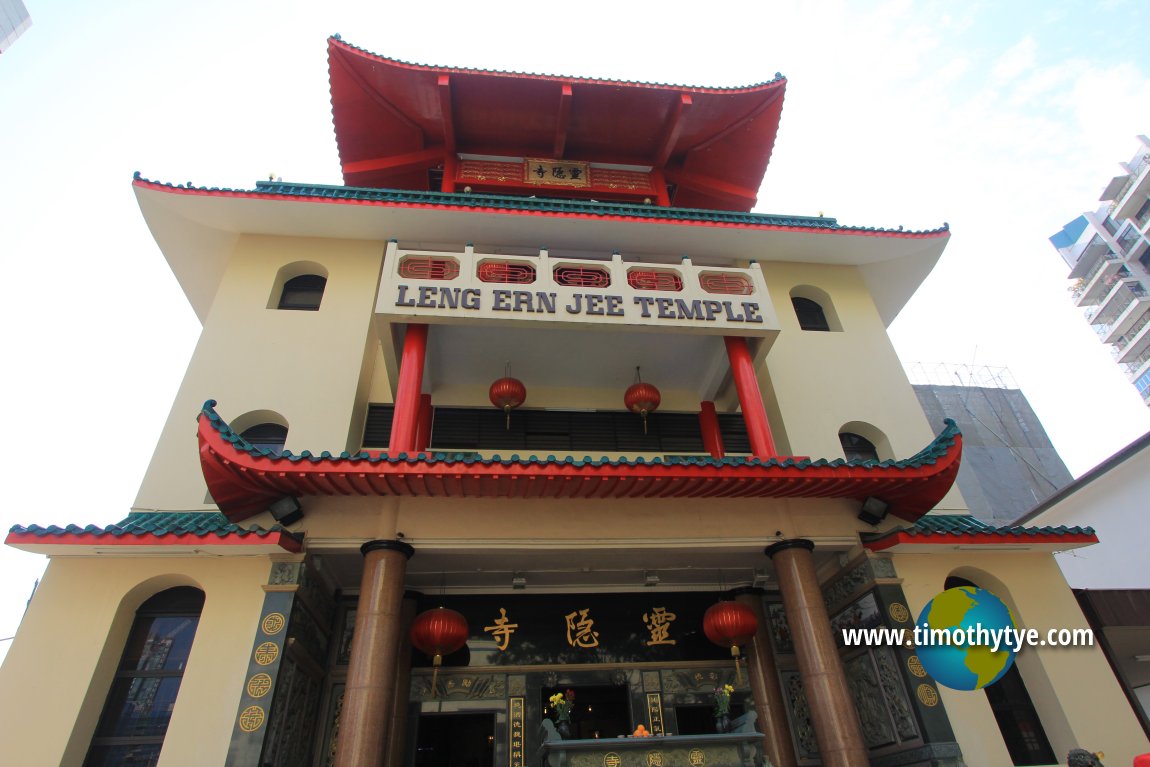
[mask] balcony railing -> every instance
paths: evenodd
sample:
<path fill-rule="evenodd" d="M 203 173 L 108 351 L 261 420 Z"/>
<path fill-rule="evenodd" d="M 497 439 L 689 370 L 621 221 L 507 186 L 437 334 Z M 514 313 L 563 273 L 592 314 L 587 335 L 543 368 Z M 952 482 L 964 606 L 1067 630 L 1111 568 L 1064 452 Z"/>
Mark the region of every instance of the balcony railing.
<path fill-rule="evenodd" d="M 1127 375 L 1132 379 L 1136 376 L 1141 369 L 1150 359 L 1150 346 L 1135 358 L 1127 363 L 1123 363 L 1122 366 Z"/>
<path fill-rule="evenodd" d="M 1119 352 L 1124 351 L 1135 339 L 1140 331 L 1150 323 L 1150 310 L 1142 315 L 1124 334 L 1115 341 L 1114 345 Z"/>
<path fill-rule="evenodd" d="M 1113 324 L 1116 319 L 1122 315 L 1137 298 L 1143 298 L 1147 296 L 1147 292 L 1138 280 L 1133 278 L 1129 278 L 1118 284 L 1093 312 L 1087 312 L 1087 317 L 1090 322 L 1101 324 Z"/>

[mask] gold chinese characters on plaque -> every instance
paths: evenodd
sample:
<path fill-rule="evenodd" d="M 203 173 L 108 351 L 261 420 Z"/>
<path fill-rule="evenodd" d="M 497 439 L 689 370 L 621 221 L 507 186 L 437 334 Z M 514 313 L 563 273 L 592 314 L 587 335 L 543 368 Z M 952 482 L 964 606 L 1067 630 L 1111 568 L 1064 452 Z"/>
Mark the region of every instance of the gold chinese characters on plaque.
<path fill-rule="evenodd" d="M 500 617 L 495 619 L 493 625 L 484 627 L 484 631 L 491 634 L 496 641 L 496 646 L 501 652 L 507 650 L 511 636 L 519 626 L 517 623 L 511 623 L 505 608 L 499 607 Z"/>
<path fill-rule="evenodd" d="M 567 633 L 566 637 L 569 645 L 573 647 L 586 648 L 599 647 L 599 632 L 594 630 L 594 619 L 589 616 L 590 608 L 577 610 L 564 616 L 566 621 Z"/>
<path fill-rule="evenodd" d="M 670 638 L 670 629 L 677 616 L 673 613 L 669 612 L 663 607 L 655 607 L 648 613 L 642 614 L 642 619 L 650 635 L 650 639 L 646 642 L 646 646 L 669 645 L 676 645 L 676 640 Z"/>
<path fill-rule="evenodd" d="M 509 720 L 509 767 L 525 767 L 525 750 L 524 743 L 525 721 L 525 699 L 521 697 L 512 697 L 509 702 L 510 713 Z"/>
<path fill-rule="evenodd" d="M 590 186 L 590 170 L 589 163 L 584 162 L 564 161 L 527 158 L 524 162 L 524 182 L 540 185 L 576 187 L 582 188 Z"/>

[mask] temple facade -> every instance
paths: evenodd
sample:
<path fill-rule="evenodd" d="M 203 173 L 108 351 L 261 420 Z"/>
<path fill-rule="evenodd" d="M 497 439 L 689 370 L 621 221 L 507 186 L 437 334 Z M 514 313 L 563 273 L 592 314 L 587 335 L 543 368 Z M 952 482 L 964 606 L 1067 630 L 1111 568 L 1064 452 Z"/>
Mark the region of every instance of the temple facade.
<path fill-rule="evenodd" d="M 994 527 L 970 517 L 955 486 L 963 439 L 953 422 L 928 423 L 885 331 L 941 255 L 950 231 L 847 226 L 829 218 L 752 213 L 777 133 L 787 80 L 722 90 L 410 65 L 328 40 L 334 125 L 345 186 L 266 181 L 241 191 L 133 179 L 143 215 L 204 328 L 131 513 L 105 528 L 30 524 L 12 529 L 7 544 L 52 558 L 0 674 L 0 719 L 8 762 L 21 764 L 401 767 L 582 765 L 975 766 L 1058 764 L 1076 746 L 1106 753 L 1117 765 L 1150 747 L 1098 648 L 1026 647 L 1002 679 L 980 691 L 948 689 L 925 670 L 913 640 L 847 646 L 844 629 L 913 629 L 921 610 L 947 587 L 974 584 L 1002 598 L 1021 627 L 1074 630 L 1089 628 L 1052 555 L 1099 541 L 1090 527 Z M 103 413 L 101 428 L 132 428 L 124 413 Z"/>

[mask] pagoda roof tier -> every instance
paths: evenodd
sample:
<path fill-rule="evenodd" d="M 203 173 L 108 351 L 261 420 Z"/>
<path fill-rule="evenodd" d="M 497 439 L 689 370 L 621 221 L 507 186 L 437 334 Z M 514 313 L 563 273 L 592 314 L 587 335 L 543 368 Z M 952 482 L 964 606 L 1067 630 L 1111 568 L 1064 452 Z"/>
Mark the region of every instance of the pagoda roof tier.
<path fill-rule="evenodd" d="M 969 515 L 956 515 L 930 514 L 922 517 L 909 527 L 877 533 L 862 533 L 861 539 L 864 546 L 871 551 L 891 551 L 897 553 L 911 553 L 938 552 L 945 549 L 963 550 L 986 549 L 1017 549 L 1057 551 L 1079 548 L 1099 542 L 1093 528 L 1076 526 L 1027 526 L 1015 525 L 996 527 Z"/>
<path fill-rule="evenodd" d="M 949 226 L 920 230 L 843 225 L 833 218 L 662 207 L 651 205 L 485 194 L 422 192 L 280 182 L 257 182 L 254 189 L 213 188 L 150 181 L 136 172 L 133 183 L 145 219 L 198 316 L 205 318 L 237 238 L 244 234 L 377 240 L 464 242 L 487 240 L 503 247 L 551 247 L 555 253 L 567 248 L 580 251 L 666 253 L 678 261 L 680 254 L 689 254 L 698 265 L 728 266 L 745 261 L 747 252 L 759 253 L 758 260 L 858 265 L 884 322 L 889 324 L 935 265 L 949 238 Z"/>
<path fill-rule="evenodd" d="M 451 169 L 457 157 L 566 160 L 653 172 L 675 187 L 675 206 L 747 211 L 753 207 L 776 140 L 786 84 L 782 75 L 756 85 L 728 88 L 698 87 L 518 73 L 412 64 L 374 54 L 346 43 L 337 36 L 328 40 L 331 97 L 336 137 L 345 183 L 356 186 L 427 189 L 429 169 Z"/>
<path fill-rule="evenodd" d="M 122 556 L 134 554 L 147 555 L 162 549 L 166 553 L 177 551 L 195 554 L 207 549 L 218 552 L 224 547 L 229 553 L 239 555 L 245 554 L 298 552 L 302 550 L 302 542 L 298 536 L 278 524 L 267 529 L 255 526 L 239 527 L 219 512 L 133 512 L 121 522 L 103 527 L 70 525 L 64 527 L 32 525 L 12 527 L 4 543 L 20 550 L 49 555 L 56 553 L 76 554 L 78 548 L 113 551 Z"/>
<path fill-rule="evenodd" d="M 912 523 L 931 510 L 953 485 L 959 466 L 962 438 L 954 421 L 947 419 L 945 428 L 928 446 L 910 459 L 878 461 L 781 457 L 764 460 L 744 457 L 676 456 L 652 459 L 520 456 L 480 458 L 470 454 L 426 453 L 389 455 L 385 453 L 293 454 L 287 451 L 279 455 L 254 447 L 233 431 L 214 409 L 216 402 L 208 400 L 197 419 L 201 465 L 211 497 L 233 522 L 263 511 L 271 503 L 286 496 L 348 496 L 560 498 L 608 499 L 629 498 L 792 498 L 882 499 L 892 514 Z"/>

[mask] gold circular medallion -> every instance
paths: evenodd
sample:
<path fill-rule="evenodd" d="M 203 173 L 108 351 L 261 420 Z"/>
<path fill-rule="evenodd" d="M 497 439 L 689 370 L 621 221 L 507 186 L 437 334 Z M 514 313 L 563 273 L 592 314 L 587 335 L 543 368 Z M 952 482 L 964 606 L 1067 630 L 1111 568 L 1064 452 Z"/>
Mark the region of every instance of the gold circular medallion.
<path fill-rule="evenodd" d="M 262 666 L 267 666 L 274 662 L 277 658 L 279 654 L 279 646 L 273 642 L 264 642 L 255 649 L 254 656 L 256 663 Z"/>
<path fill-rule="evenodd" d="M 921 684 L 917 689 L 917 696 L 921 703 L 928 707 L 933 707 L 937 705 L 939 701 L 939 697 L 937 691 L 933 687 L 928 684 Z"/>
<path fill-rule="evenodd" d="M 916 655 L 911 655 L 907 661 L 909 671 L 915 676 L 921 678 L 925 677 L 927 673 L 918 656 Z"/>
<path fill-rule="evenodd" d="M 889 606 L 888 611 L 891 618 L 897 622 L 904 623 L 908 620 L 910 616 L 908 608 L 900 602 L 894 602 Z"/>
<path fill-rule="evenodd" d="M 261 626 L 263 633 L 270 636 L 278 633 L 283 630 L 286 623 L 285 617 L 282 613 L 277 612 L 266 615 L 262 622 Z"/>
<path fill-rule="evenodd" d="M 664 759 L 663 754 L 659 751 L 649 751 L 646 757 L 646 764 L 650 767 L 664 767 Z"/>
<path fill-rule="evenodd" d="M 691 749 L 688 755 L 688 760 L 691 767 L 703 767 L 705 764 L 705 753 L 700 749 Z"/>
<path fill-rule="evenodd" d="M 267 673 L 258 673 L 251 678 L 247 684 L 247 691 L 248 695 L 254 698 L 259 698 L 264 696 L 271 690 L 272 684 L 272 678 Z"/>
<path fill-rule="evenodd" d="M 619 767 L 622 761 L 619 755 L 613 751 L 608 753 L 603 756 L 603 763 L 604 767 Z"/>
<path fill-rule="evenodd" d="M 241 730 L 245 732 L 253 732 L 259 728 L 263 723 L 265 719 L 265 711 L 261 707 L 252 705 L 243 710 L 239 715 L 238 724 Z"/>

